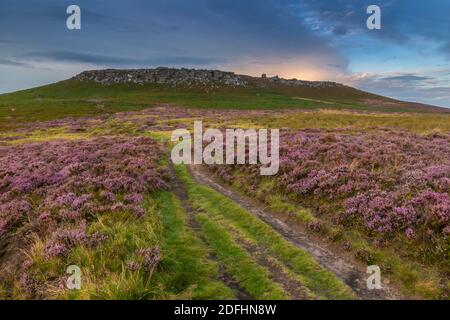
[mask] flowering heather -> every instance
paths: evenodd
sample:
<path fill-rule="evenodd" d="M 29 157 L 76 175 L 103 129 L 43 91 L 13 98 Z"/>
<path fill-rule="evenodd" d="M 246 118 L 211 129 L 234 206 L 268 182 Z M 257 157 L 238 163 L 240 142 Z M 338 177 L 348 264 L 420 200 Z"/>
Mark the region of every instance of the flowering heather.
<path fill-rule="evenodd" d="M 276 179 L 278 185 L 284 190 L 296 196 L 302 204 L 315 208 L 317 214 L 329 214 L 337 222 L 344 224 L 360 224 L 371 233 L 380 236 L 387 237 L 400 233 L 411 239 L 425 234 L 428 240 L 448 236 L 450 225 L 450 135 L 438 135 L 422 136 L 395 130 L 380 130 L 363 133 L 352 134 L 341 131 L 306 130 L 295 132 L 284 132 L 280 138 L 280 171 Z M 258 169 L 253 166 L 215 166 L 214 170 L 226 181 L 232 179 L 233 170 L 243 170 L 253 178 L 253 184 L 251 188 L 255 190 L 259 180 Z"/>
<path fill-rule="evenodd" d="M 143 216 L 145 212 L 141 205 L 146 193 L 167 188 L 169 175 L 167 170 L 157 165 L 163 151 L 162 147 L 150 138 L 124 138 L 113 137 L 79 141 L 63 141 L 28 144 L 0 148 L 0 241 L 28 222 L 35 233 L 45 240 L 45 255 L 49 257 L 66 255 L 72 247 L 80 244 L 92 246 L 105 239 L 98 233 L 89 235 L 86 229 L 89 222 L 102 212 L 130 211 L 137 217 Z"/>
<path fill-rule="evenodd" d="M 161 252 L 159 247 L 151 247 L 153 248 L 141 249 L 137 252 L 137 255 L 141 258 L 142 262 L 143 269 L 150 274 L 151 274 L 160 261 L 161 259 Z"/>

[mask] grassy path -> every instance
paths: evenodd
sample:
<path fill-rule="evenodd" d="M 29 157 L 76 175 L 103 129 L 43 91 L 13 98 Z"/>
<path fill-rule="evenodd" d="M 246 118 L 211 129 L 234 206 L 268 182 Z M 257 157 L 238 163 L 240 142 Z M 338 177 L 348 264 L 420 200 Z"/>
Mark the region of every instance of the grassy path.
<path fill-rule="evenodd" d="M 200 230 L 214 253 L 230 274 L 238 281 L 240 285 L 256 299 L 352 299 L 356 297 L 351 290 L 331 273 L 323 268 L 307 253 L 286 240 L 268 225 L 252 215 L 233 201 L 209 188 L 198 184 L 193 180 L 185 166 L 177 166 L 175 169 L 177 176 L 182 182 L 187 191 L 189 202 L 192 207 L 197 213 L 195 217 L 200 226 Z"/>
<path fill-rule="evenodd" d="M 217 180 L 202 166 L 190 166 L 190 173 L 198 184 L 209 187 L 225 198 L 238 205 L 257 220 L 262 221 L 280 235 L 287 241 L 307 253 L 325 269 L 330 271 L 337 277 L 350 287 L 360 299 L 369 300 L 374 299 L 393 300 L 405 298 L 397 287 L 384 283 L 383 290 L 369 290 L 366 285 L 367 274 L 365 265 L 353 260 L 351 256 L 343 254 L 339 249 L 334 246 L 330 246 L 316 237 L 312 237 L 297 225 L 293 226 L 289 218 L 285 219 L 257 202 L 243 195 Z"/>
<path fill-rule="evenodd" d="M 235 298 L 234 294 L 219 278 L 219 269 L 217 263 L 208 258 L 209 250 L 196 235 L 188 224 L 188 218 L 185 211 L 182 206 L 180 201 L 173 193 L 165 192 L 159 195 L 157 199 L 157 206 L 160 211 L 164 228 L 163 232 L 164 236 L 162 243 L 162 251 L 164 258 L 161 273 L 154 276 L 159 277 L 156 282 L 163 284 L 164 290 L 177 293 L 184 292 L 186 298 L 199 299 L 226 299 Z"/>

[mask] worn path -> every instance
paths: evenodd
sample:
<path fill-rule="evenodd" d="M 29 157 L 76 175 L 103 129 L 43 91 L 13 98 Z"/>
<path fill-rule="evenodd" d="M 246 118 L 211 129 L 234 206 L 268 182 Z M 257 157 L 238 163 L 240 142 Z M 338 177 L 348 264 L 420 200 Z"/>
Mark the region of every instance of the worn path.
<path fill-rule="evenodd" d="M 292 227 L 285 221 L 280 218 L 276 217 L 262 206 L 254 201 L 234 191 L 214 177 L 203 167 L 198 165 L 189 167 L 191 173 L 197 183 L 205 185 L 234 201 L 249 212 L 269 225 L 286 239 L 298 247 L 308 252 L 320 265 L 333 273 L 350 287 L 360 299 L 385 299 L 389 300 L 394 299 L 401 299 L 406 298 L 400 294 L 397 289 L 385 283 L 384 282 L 382 290 L 369 290 L 366 284 L 366 280 L 368 276 L 364 267 L 351 259 L 348 255 L 341 254 L 323 242 L 319 242 L 307 233 Z"/>

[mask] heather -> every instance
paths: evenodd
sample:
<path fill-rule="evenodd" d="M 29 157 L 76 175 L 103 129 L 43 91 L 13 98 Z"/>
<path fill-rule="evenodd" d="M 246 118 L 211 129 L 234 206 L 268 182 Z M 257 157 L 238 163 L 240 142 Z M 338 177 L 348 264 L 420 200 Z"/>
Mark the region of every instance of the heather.
<path fill-rule="evenodd" d="M 177 168 L 178 180 L 172 173 L 167 157 L 170 146 L 164 143 L 174 128 L 192 128 L 194 120 L 202 120 L 206 128 L 281 128 L 280 171 L 275 177 L 261 177 L 257 166 L 211 166 L 222 179 L 243 190 L 269 208 L 269 212 L 295 228 L 338 248 L 350 263 L 366 265 L 377 264 L 388 278 L 407 289 L 406 293 L 428 298 L 446 298 L 449 244 L 450 137 L 447 132 L 449 116 L 437 114 L 379 114 L 342 111 L 202 110 L 162 105 L 157 108 L 89 117 L 67 118 L 27 124 L 13 131 L 0 133 L 0 295 L 7 298 L 118 299 L 185 299 L 246 297 L 245 292 L 235 291 L 235 282 L 254 298 L 262 298 L 269 293 L 276 297 L 309 299 L 340 296 L 334 275 L 323 276 L 322 269 L 309 266 L 315 261 L 310 256 L 278 239 L 270 226 L 264 227 L 233 201 L 229 202 L 189 177 L 189 169 Z M 68 290 L 65 284 L 67 267 L 74 263 L 84 272 L 82 290 Z M 248 273 L 256 275 L 250 282 Z"/>
<path fill-rule="evenodd" d="M 356 133 L 347 133 L 343 131 L 309 129 L 301 131 L 285 131 L 280 138 L 280 172 L 275 178 L 277 188 L 288 194 L 298 203 L 313 210 L 315 216 L 347 228 L 362 229 L 373 243 L 383 245 L 401 239 L 412 246 L 417 244 L 417 251 L 412 253 L 418 260 L 448 263 L 450 223 L 450 137 L 447 133 L 422 136 L 403 131 L 387 129 Z M 261 182 L 258 169 L 253 166 L 217 166 L 213 168 L 224 181 L 232 182 L 240 174 L 244 174 L 249 194 L 256 194 Z M 319 226 L 311 224 L 310 228 L 320 230 Z M 267 193 L 262 197 L 267 199 Z"/>
<path fill-rule="evenodd" d="M 40 242 L 43 259 L 62 258 L 68 257 L 73 249 L 80 246 L 93 249 L 108 241 L 108 234 L 91 229 L 90 224 L 98 220 L 103 214 L 129 214 L 132 219 L 138 220 L 145 216 L 146 212 L 143 206 L 144 198 L 147 194 L 169 188 L 170 177 L 167 169 L 160 165 L 163 149 L 159 144 L 150 138 L 136 137 L 122 138 L 121 137 L 73 141 L 61 141 L 26 144 L 15 146 L 1 147 L 0 166 L 0 242 L 4 244 L 13 243 L 19 239 L 26 239 L 30 242 Z M 20 288 L 27 294 L 32 296 L 38 294 L 39 281 L 26 271 L 32 267 L 33 261 L 26 257 L 22 257 L 19 267 L 21 275 Z M 150 251 L 143 251 L 144 256 L 148 254 L 151 258 L 144 258 L 143 267 L 149 269 L 158 259 L 157 249 L 142 248 Z"/>

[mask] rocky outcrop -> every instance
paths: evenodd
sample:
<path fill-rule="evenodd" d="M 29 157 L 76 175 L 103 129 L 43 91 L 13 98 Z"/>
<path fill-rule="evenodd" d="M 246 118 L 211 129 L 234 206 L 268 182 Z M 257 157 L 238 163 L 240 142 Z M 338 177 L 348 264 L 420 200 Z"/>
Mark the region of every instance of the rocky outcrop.
<path fill-rule="evenodd" d="M 164 84 L 174 86 L 196 86 L 200 85 L 215 88 L 222 86 L 245 87 L 249 85 L 248 81 L 255 80 L 259 86 L 265 87 L 271 83 L 292 86 L 304 86 L 314 88 L 327 88 L 341 86 L 343 85 L 334 82 L 324 81 L 309 81 L 293 79 L 284 79 L 277 76 L 272 77 L 268 77 L 264 74 L 261 78 L 254 78 L 247 76 L 238 75 L 232 72 L 227 72 L 216 70 L 203 70 L 182 68 L 180 69 L 160 67 L 155 69 L 137 69 L 123 70 L 113 69 L 85 71 L 74 77 L 73 80 L 80 81 L 92 81 L 104 84 L 113 84 L 126 83 L 143 84 L 147 83 Z"/>
<path fill-rule="evenodd" d="M 232 72 L 225 72 L 217 70 L 177 69 L 159 67 L 155 69 L 144 69 L 124 70 L 108 69 L 104 70 L 86 71 L 72 78 L 78 81 L 92 81 L 105 84 L 128 83 L 142 84 L 147 83 L 167 84 L 175 86 L 180 85 L 188 86 L 197 85 L 218 85 L 241 86 L 246 86 L 247 82 L 237 75 Z"/>
<path fill-rule="evenodd" d="M 310 81 L 294 79 L 287 79 L 281 78 L 277 76 L 267 78 L 267 80 L 271 82 L 289 86 L 305 86 L 313 88 L 331 88 L 336 87 L 343 86 L 342 84 L 334 82 L 328 81 Z"/>

